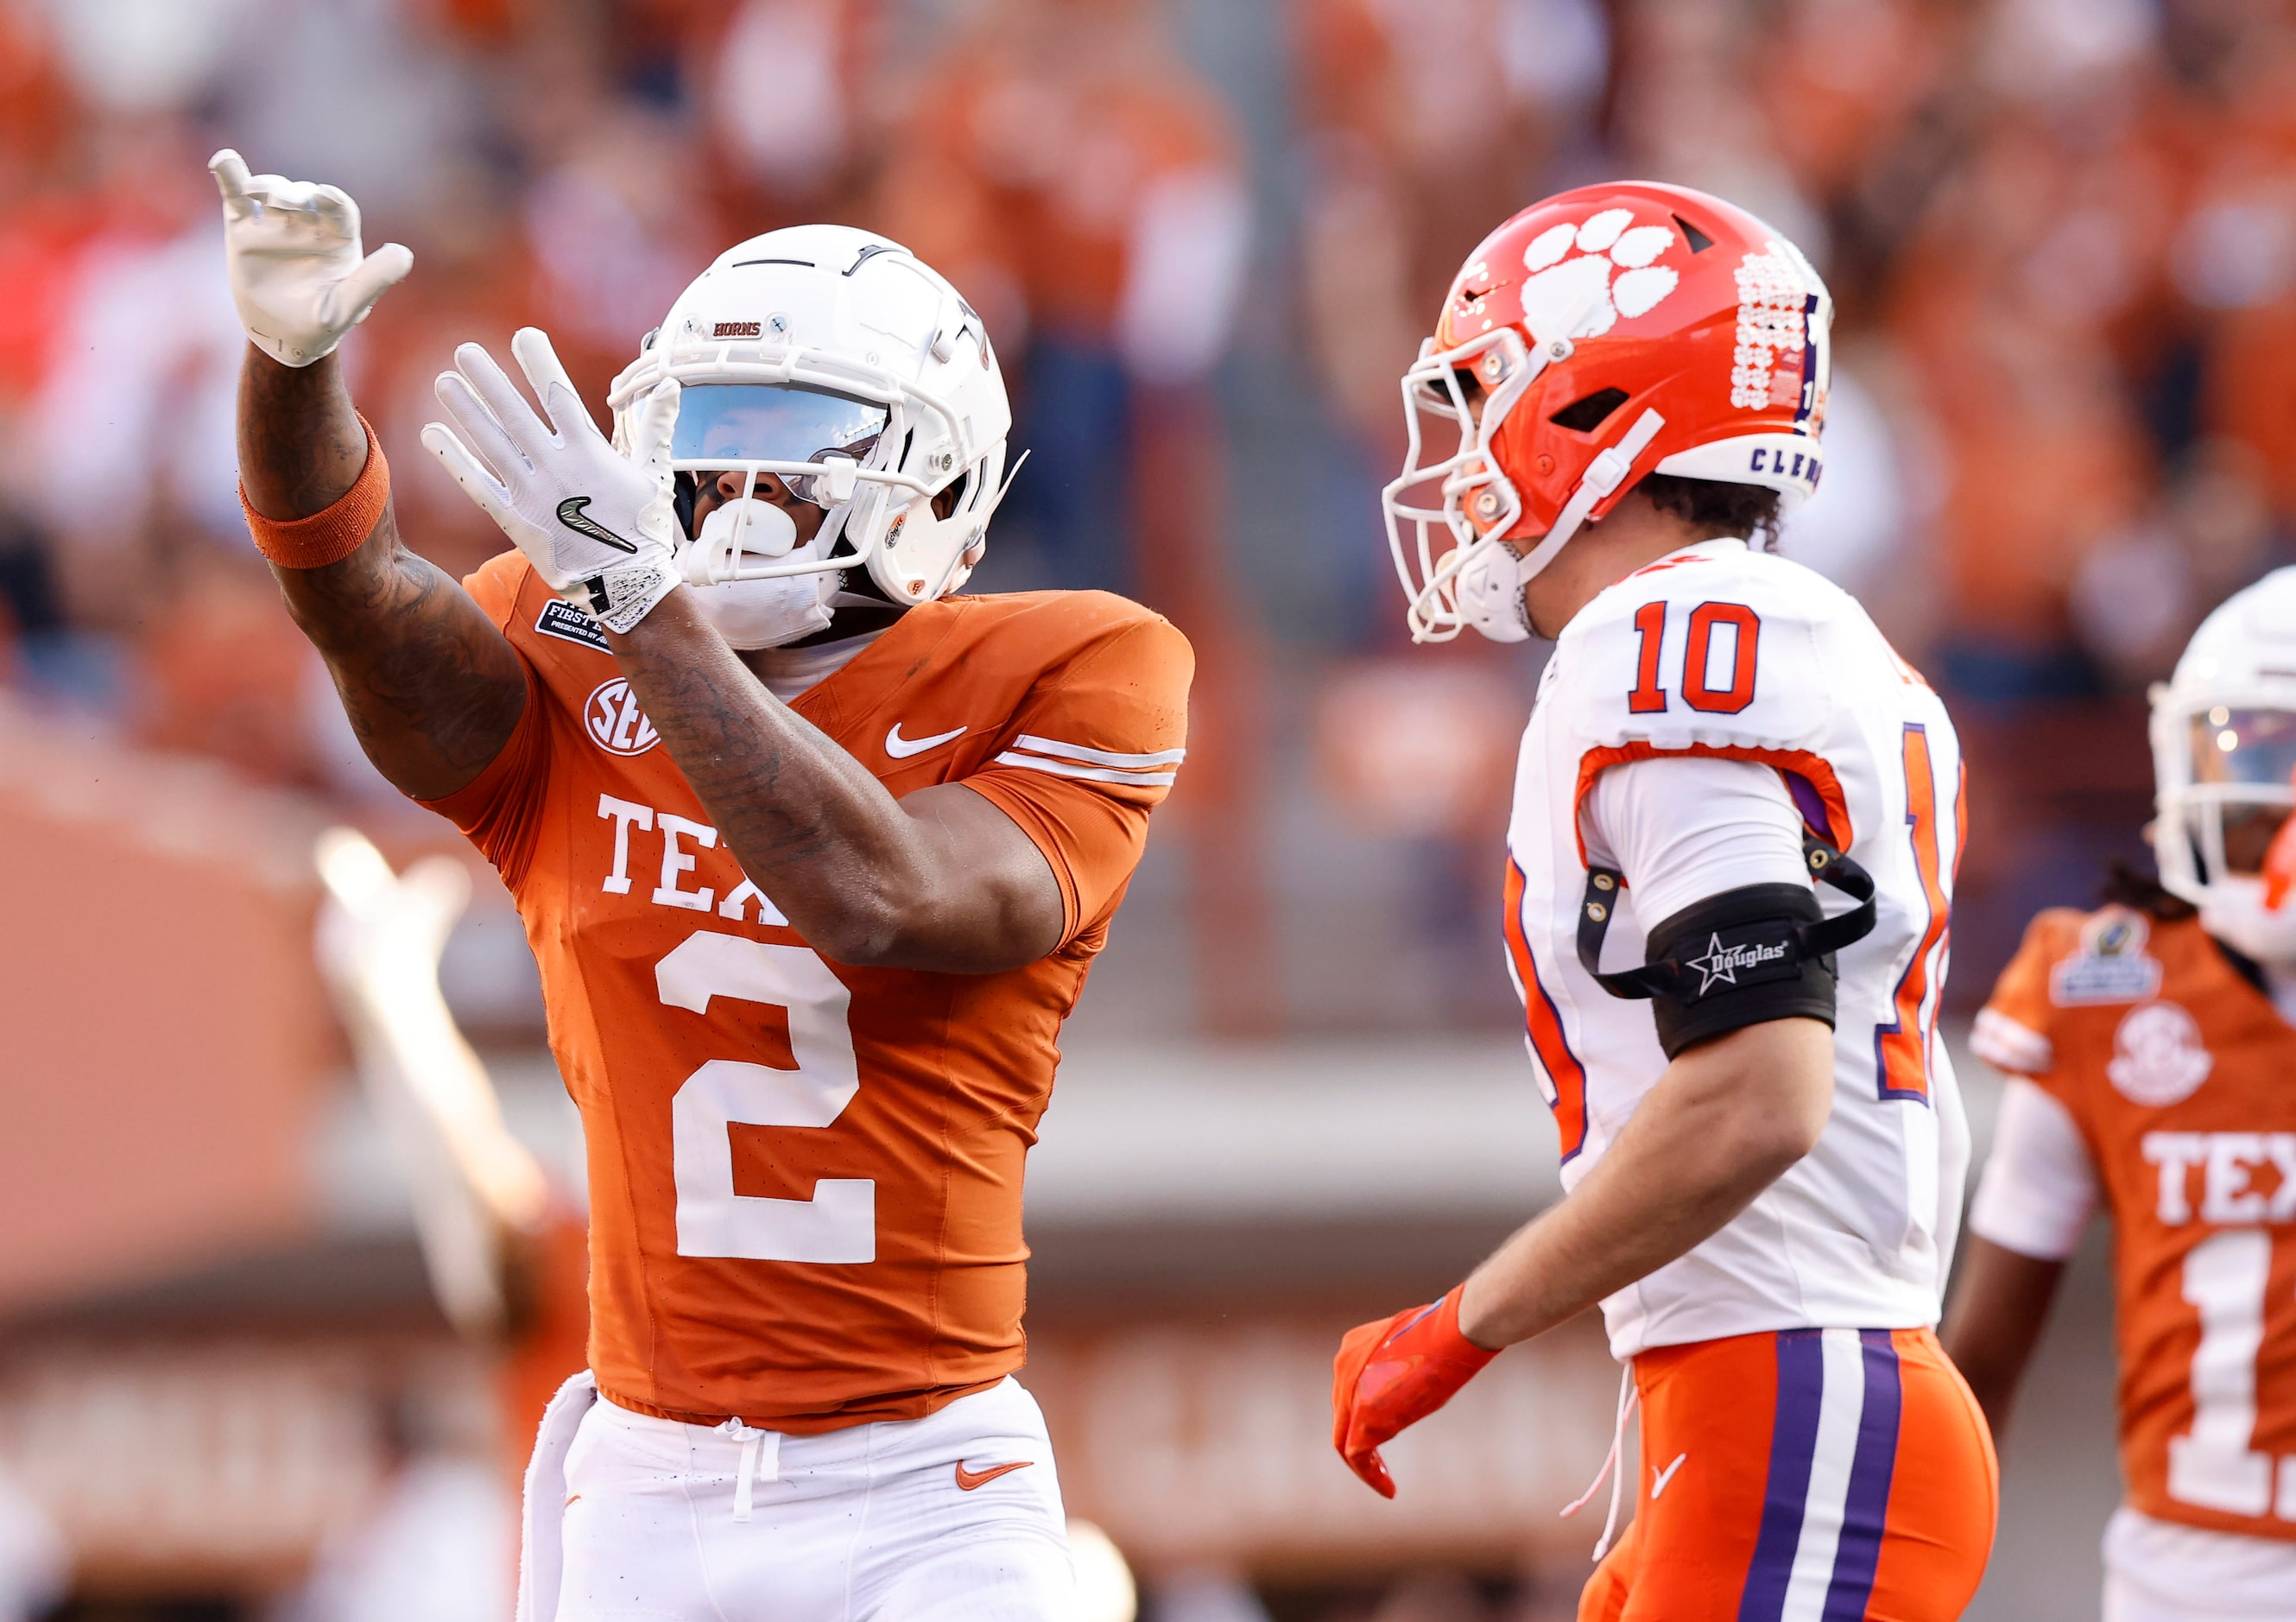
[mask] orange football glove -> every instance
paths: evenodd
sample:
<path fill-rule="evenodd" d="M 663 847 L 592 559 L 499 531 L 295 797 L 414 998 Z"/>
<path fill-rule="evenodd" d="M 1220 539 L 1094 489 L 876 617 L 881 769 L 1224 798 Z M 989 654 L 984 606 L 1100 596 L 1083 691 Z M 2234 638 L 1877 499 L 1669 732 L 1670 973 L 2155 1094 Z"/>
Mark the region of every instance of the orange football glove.
<path fill-rule="evenodd" d="M 1363 1325 L 1347 1334 L 1334 1362 L 1334 1445 L 1351 1470 L 1384 1497 L 1395 1497 L 1395 1485 L 1377 1450 L 1406 1428 L 1439 1409 L 1496 1354 L 1468 1341 L 1458 1329 L 1459 1289 L 1456 1289 L 1435 1304 L 1408 1310 L 1385 1321 Z"/>

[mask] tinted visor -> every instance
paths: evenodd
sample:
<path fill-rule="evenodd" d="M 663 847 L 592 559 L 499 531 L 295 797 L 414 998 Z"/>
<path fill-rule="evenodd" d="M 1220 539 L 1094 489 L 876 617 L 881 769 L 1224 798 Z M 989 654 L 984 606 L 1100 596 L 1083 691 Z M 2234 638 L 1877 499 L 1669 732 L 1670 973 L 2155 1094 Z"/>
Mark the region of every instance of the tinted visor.
<path fill-rule="evenodd" d="M 2219 706 L 2189 718 L 2194 776 L 2197 783 L 2225 786 L 2211 810 L 2217 819 L 2215 836 L 2225 869 L 2233 874 L 2262 873 L 2274 841 L 2288 817 L 2292 777 L 2296 777 L 2296 713 L 2280 710 L 2239 709 Z M 2210 868 L 2204 844 L 2202 850 L 2203 871 Z"/>
<path fill-rule="evenodd" d="M 684 388 L 671 447 L 673 460 L 690 465 L 722 467 L 745 462 L 807 463 L 831 452 L 860 459 L 889 422 L 888 407 L 826 391 L 793 384 L 702 384 Z"/>
<path fill-rule="evenodd" d="M 2234 709 L 2218 707 L 2191 717 L 2194 777 L 2197 781 L 2264 786 L 2285 789 L 2296 775 L 2296 713 L 2276 710 Z"/>

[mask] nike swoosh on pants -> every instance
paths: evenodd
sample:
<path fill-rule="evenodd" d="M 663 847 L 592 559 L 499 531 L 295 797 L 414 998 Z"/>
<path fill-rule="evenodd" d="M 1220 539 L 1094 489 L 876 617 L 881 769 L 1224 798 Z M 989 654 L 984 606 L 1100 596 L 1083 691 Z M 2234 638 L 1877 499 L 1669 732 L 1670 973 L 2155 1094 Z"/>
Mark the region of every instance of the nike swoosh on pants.
<path fill-rule="evenodd" d="M 901 737 L 899 723 L 896 722 L 889 730 L 883 745 L 887 754 L 895 759 L 906 759 L 955 739 L 968 730 L 970 727 L 962 725 L 948 731 L 919 739 L 906 739 Z"/>
<path fill-rule="evenodd" d="M 961 1491 L 970 1492 L 1002 1476 L 1030 1466 L 1034 1461 L 1020 1461 L 994 1465 L 977 1472 L 968 1470 L 961 1461 L 956 1463 L 955 1472 L 956 1484 Z"/>

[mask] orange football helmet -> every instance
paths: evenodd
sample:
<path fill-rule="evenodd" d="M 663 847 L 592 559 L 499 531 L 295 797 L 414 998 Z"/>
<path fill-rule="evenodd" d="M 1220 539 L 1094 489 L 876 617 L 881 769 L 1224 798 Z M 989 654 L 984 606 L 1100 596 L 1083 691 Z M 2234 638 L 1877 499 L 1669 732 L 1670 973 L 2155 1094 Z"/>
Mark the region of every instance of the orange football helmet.
<path fill-rule="evenodd" d="M 1382 505 L 1414 641 L 1447 640 L 1469 625 L 1498 642 L 1527 638 L 1521 591 L 1587 520 L 1603 518 L 1637 479 L 1650 473 L 1770 486 L 1790 508 L 1814 490 L 1822 468 L 1819 443 L 1828 387 L 1830 293 L 1799 249 L 1751 214 L 1710 194 L 1675 185 L 1627 182 L 1577 188 L 1528 208 L 1488 235 L 1456 276 L 1436 328 L 1402 383 L 1410 440 L 1404 472 L 1382 491 Z M 1521 560 L 1502 541 L 1543 537 Z M 1430 426 L 1450 453 L 1427 460 Z"/>

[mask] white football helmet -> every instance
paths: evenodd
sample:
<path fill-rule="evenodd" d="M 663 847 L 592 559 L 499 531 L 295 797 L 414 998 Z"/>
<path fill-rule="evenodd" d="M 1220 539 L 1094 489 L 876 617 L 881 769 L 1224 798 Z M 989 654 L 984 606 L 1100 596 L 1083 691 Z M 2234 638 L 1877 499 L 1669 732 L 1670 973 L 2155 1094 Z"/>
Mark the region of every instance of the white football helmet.
<path fill-rule="evenodd" d="M 682 391 L 671 449 L 671 469 L 697 477 L 742 470 L 745 490 L 680 550 L 681 571 L 724 630 L 784 618 L 783 599 L 794 590 L 818 601 L 818 618 L 775 639 L 790 641 L 825 619 L 845 571 L 862 566 L 896 605 L 929 602 L 960 589 L 981 557 L 988 523 L 1003 497 L 1011 409 L 982 320 L 944 278 L 893 241 L 840 225 L 812 225 L 774 231 L 730 248 L 684 292 L 610 391 L 618 443 L 627 444 L 635 406 L 660 383 L 675 378 Z M 786 515 L 750 497 L 762 474 L 778 475 L 791 491 L 828 514 L 814 542 L 797 548 Z M 956 496 L 946 518 L 934 515 L 933 499 L 954 487 Z M 753 630 L 735 646 L 768 646 Z"/>
<path fill-rule="evenodd" d="M 2262 962 L 2296 966 L 2296 901 L 2284 873 L 2280 837 L 2259 869 L 2245 869 L 2226 858 L 2226 827 L 2264 819 L 2278 825 L 2296 804 L 2296 566 L 2277 570 L 2220 604 L 2196 630 L 2169 681 L 2152 687 L 2150 728 L 2156 776 L 2155 854 L 2163 887 L 2200 908 L 2203 927 L 2237 950 Z M 2261 841 L 2254 833 L 2235 842 L 2253 850 Z"/>

